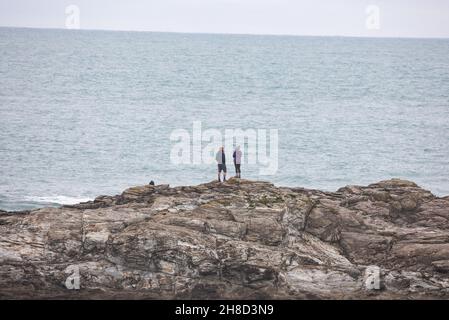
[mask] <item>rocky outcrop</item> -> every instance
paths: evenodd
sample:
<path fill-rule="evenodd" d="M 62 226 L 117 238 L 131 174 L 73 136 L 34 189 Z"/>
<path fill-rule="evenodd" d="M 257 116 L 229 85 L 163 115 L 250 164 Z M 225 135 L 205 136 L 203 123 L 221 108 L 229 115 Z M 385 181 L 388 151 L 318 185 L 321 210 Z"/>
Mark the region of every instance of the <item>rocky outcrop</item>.
<path fill-rule="evenodd" d="M 90 202 L 59 208 L 49 208 L 17 213 L 0 212 L 0 299 L 27 298 L 126 298 L 130 299 L 153 298 L 213 299 L 218 298 L 252 299 L 256 298 L 293 299 L 390 299 L 449 298 L 449 197 L 438 198 L 409 181 L 397 180 L 384 181 L 367 186 L 347 186 L 333 193 L 299 188 L 276 187 L 271 183 L 231 179 L 228 183 L 213 182 L 196 186 L 171 188 L 167 185 L 133 187 L 116 196 L 101 196 Z"/>

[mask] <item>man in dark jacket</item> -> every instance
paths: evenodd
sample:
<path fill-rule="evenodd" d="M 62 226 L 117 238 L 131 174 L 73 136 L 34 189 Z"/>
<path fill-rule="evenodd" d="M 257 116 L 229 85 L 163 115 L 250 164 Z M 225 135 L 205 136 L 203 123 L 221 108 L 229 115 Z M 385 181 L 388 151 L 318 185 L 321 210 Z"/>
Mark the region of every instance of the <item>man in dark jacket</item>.
<path fill-rule="evenodd" d="M 226 180 L 226 171 L 227 173 L 226 164 L 226 159 L 223 145 L 219 150 L 216 155 L 216 159 L 218 166 L 218 181 L 221 182 L 221 173 L 223 170 L 223 182 L 227 181 Z"/>

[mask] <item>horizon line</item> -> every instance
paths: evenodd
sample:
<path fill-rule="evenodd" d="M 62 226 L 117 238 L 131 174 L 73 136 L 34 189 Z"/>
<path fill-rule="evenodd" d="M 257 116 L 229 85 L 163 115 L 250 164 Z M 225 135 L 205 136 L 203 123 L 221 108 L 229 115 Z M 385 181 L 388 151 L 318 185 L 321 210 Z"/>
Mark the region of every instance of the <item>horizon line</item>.
<path fill-rule="evenodd" d="M 435 36 L 422 37 L 416 36 L 375 36 L 353 35 L 334 35 L 302 34 L 262 33 L 240 33 L 228 32 L 230 33 L 222 32 L 207 32 L 199 31 L 201 32 L 183 31 L 151 30 L 135 30 L 113 29 L 92 29 L 88 28 L 72 29 L 61 27 L 45 27 L 23 26 L 8 26 L 0 25 L 0 28 L 19 29 L 53 30 L 66 31 L 90 31 L 113 32 L 124 32 L 147 33 L 155 33 L 178 34 L 203 35 L 218 35 L 241 36 L 259 36 L 282 37 L 318 37 L 341 38 L 354 38 L 377 39 L 399 39 L 442 40 L 449 40 L 449 36 L 445 37 Z"/>

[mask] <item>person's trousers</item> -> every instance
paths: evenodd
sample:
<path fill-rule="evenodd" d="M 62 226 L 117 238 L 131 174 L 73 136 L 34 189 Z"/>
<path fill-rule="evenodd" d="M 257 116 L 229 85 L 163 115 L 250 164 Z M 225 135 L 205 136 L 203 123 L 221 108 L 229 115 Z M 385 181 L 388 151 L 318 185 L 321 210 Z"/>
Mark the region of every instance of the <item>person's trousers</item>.
<path fill-rule="evenodd" d="M 234 166 L 235 164 L 235 170 L 237 174 L 240 174 L 241 171 L 240 170 L 241 164 L 236 164 L 235 162 Z"/>

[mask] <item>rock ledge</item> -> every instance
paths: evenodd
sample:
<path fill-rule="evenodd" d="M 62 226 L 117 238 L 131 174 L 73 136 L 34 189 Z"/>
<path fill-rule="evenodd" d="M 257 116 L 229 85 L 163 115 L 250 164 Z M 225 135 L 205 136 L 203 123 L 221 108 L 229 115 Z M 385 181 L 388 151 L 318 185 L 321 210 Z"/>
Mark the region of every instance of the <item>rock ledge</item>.
<path fill-rule="evenodd" d="M 0 212 L 0 299 L 50 298 L 71 299 L 161 299 L 257 299 L 404 299 L 449 298 L 449 197 L 439 198 L 409 181 L 395 179 L 364 186 L 347 186 L 335 192 L 279 187 L 267 182 L 232 179 L 224 184 L 213 182 L 200 185 L 171 188 L 167 185 L 133 187 L 116 196 L 101 196 L 90 202 L 59 208 L 47 208 L 21 213 Z"/>

